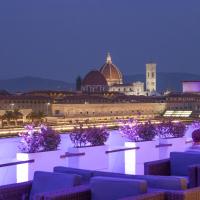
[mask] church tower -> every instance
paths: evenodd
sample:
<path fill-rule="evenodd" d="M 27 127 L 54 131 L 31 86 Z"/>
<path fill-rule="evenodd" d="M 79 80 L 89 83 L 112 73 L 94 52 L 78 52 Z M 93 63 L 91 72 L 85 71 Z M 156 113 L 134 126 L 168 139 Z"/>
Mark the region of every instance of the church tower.
<path fill-rule="evenodd" d="M 146 89 L 149 93 L 150 92 L 156 91 L 156 64 L 154 63 L 150 63 L 146 64 Z"/>

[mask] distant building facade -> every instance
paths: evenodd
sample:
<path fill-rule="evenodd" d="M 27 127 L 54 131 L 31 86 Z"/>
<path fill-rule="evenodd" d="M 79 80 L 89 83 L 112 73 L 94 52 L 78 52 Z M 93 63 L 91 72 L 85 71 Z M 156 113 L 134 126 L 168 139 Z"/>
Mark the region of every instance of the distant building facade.
<path fill-rule="evenodd" d="M 144 88 L 144 83 L 139 81 L 135 82 L 131 83 L 133 84 L 119 84 L 113 85 L 109 87 L 109 91 L 114 92 L 118 92 L 123 93 L 127 95 L 146 95 Z"/>
<path fill-rule="evenodd" d="M 200 81 L 183 81 L 182 84 L 183 91 L 184 93 L 187 92 L 192 93 L 190 92 L 196 93 L 200 93 Z"/>
<path fill-rule="evenodd" d="M 107 82 L 105 78 L 101 73 L 102 72 L 100 72 L 96 70 L 93 70 L 89 72 L 85 77 L 82 82 L 82 84 L 81 88 L 83 92 L 92 93 L 101 93 L 107 91 L 108 91 L 108 86 Z"/>
<path fill-rule="evenodd" d="M 51 107 L 50 109 L 51 103 L 50 105 L 51 100 L 50 98 L 42 96 L 34 96 L 27 94 L 18 95 L 14 95 L 10 94 L 11 95 L 0 95 L 0 110 L 16 110 L 14 109 L 21 110 L 31 110 L 34 112 L 42 112 L 45 114 L 50 113 Z"/>
<path fill-rule="evenodd" d="M 100 68 L 99 72 L 104 76 L 105 80 L 105 82 L 99 73 L 98 75 L 98 70 L 94 70 L 88 73 L 85 77 L 82 83 L 82 92 L 103 92 L 107 91 L 116 92 L 122 93 L 126 95 L 150 95 L 155 96 L 157 95 L 156 90 L 156 64 L 152 63 L 146 65 L 146 91 L 145 89 L 145 85 L 143 82 L 139 81 L 134 82 L 129 84 L 124 84 L 123 81 L 123 75 L 117 66 L 113 64 L 112 59 L 110 54 L 108 53 L 106 60 L 106 63 Z"/>

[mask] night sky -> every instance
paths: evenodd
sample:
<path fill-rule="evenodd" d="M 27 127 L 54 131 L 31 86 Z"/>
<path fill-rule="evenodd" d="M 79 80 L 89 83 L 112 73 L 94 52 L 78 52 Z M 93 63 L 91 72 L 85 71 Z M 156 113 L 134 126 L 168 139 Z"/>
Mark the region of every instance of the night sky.
<path fill-rule="evenodd" d="M 5 79 L 30 75 L 72 82 L 78 74 L 83 75 L 92 69 L 101 67 L 104 64 L 107 51 L 111 53 L 113 61 L 121 70 L 125 74 L 133 74 L 144 73 L 145 67 L 145 63 L 152 60 L 158 63 L 158 71 L 163 72 L 187 72 L 200 74 L 200 0 L 0 0 L 0 79 Z"/>

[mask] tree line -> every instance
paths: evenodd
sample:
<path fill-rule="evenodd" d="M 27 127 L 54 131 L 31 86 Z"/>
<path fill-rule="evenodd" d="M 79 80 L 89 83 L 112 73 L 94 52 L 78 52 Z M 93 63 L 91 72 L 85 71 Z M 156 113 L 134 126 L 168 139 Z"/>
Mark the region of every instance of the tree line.
<path fill-rule="evenodd" d="M 20 119 L 23 119 L 24 115 L 17 109 L 16 109 L 12 111 L 9 110 L 5 111 L 5 113 L 4 114 L 0 116 L 0 118 L 2 122 L 2 128 L 4 125 L 4 121 L 8 122 L 7 123 L 7 126 L 10 126 L 11 125 L 11 121 L 14 121 L 16 127 L 19 124 L 16 122 Z M 26 118 L 28 120 L 32 122 L 39 122 L 43 121 L 43 120 L 45 116 L 46 115 L 42 112 L 41 111 L 37 112 L 32 111 L 32 112 L 27 115 Z"/>

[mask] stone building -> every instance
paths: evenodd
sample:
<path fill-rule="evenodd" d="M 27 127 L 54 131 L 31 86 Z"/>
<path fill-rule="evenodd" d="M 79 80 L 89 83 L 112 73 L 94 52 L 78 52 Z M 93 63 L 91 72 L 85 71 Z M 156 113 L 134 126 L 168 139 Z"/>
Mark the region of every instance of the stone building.
<path fill-rule="evenodd" d="M 146 90 L 151 94 L 152 92 L 156 92 L 156 64 L 154 63 L 150 63 L 146 64 Z"/>
<path fill-rule="evenodd" d="M 35 112 L 42 112 L 46 114 L 50 113 L 51 109 L 50 107 L 51 105 L 51 99 L 47 97 L 41 96 L 34 96 L 25 94 L 17 95 L 9 94 L 11 95 L 0 95 L 0 110 L 11 110 L 18 109 L 20 110 L 29 109 Z"/>
<path fill-rule="evenodd" d="M 161 116 L 166 109 L 166 105 L 164 97 L 158 97 L 136 96 L 127 96 L 123 94 L 118 93 L 118 95 L 115 93 L 109 95 L 105 94 L 100 95 L 96 94 L 84 95 L 78 94 L 74 97 L 70 96 L 66 98 L 59 102 L 52 104 L 52 116 L 58 123 L 62 121 L 63 123 L 70 122 L 83 121 L 98 122 L 102 121 L 111 122 L 115 122 L 120 119 L 126 119 L 132 117 L 144 119 L 150 119 Z"/>
<path fill-rule="evenodd" d="M 165 103 L 126 103 L 108 104 L 104 104 L 101 103 L 97 104 L 53 104 L 52 107 L 52 115 L 55 117 L 59 117 L 63 118 L 67 121 L 84 121 L 89 120 L 87 121 L 104 120 L 110 120 L 110 121 L 127 118 L 133 117 L 138 118 L 147 119 L 151 119 L 161 115 L 164 112 L 165 108 Z"/>
<path fill-rule="evenodd" d="M 124 93 L 126 95 L 146 95 L 144 88 L 144 83 L 139 81 L 135 82 L 131 83 L 133 84 L 120 84 L 116 85 L 118 84 L 109 87 L 109 91 L 113 92 L 117 92 Z"/>
<path fill-rule="evenodd" d="M 171 93 L 167 95 L 166 96 L 166 112 L 168 112 L 164 114 L 164 116 L 173 117 L 185 117 L 200 118 L 200 93 Z"/>
<path fill-rule="evenodd" d="M 102 72 L 100 72 L 96 70 L 93 70 L 89 72 L 85 77 L 82 82 L 82 86 L 81 87 L 83 88 L 81 88 L 83 92 L 92 93 L 96 93 L 100 92 L 99 93 L 103 92 L 108 91 L 108 86 L 107 82 L 105 78 L 101 73 Z"/>
<path fill-rule="evenodd" d="M 157 95 L 156 90 L 156 64 L 152 63 L 146 65 L 146 89 L 145 91 L 145 86 L 143 82 L 139 81 L 133 82 L 134 83 L 124 84 L 123 81 L 123 75 L 119 68 L 115 65 L 113 64 L 112 59 L 110 54 L 108 53 L 106 60 L 106 63 L 101 67 L 99 71 L 98 70 L 94 70 L 88 73 L 85 77 L 82 83 L 82 91 L 85 92 L 102 92 L 106 91 L 117 92 L 122 93 L 126 95 L 150 95 L 155 96 Z M 99 73 L 97 72 L 99 72 L 104 76 L 105 80 L 105 82 Z"/>

